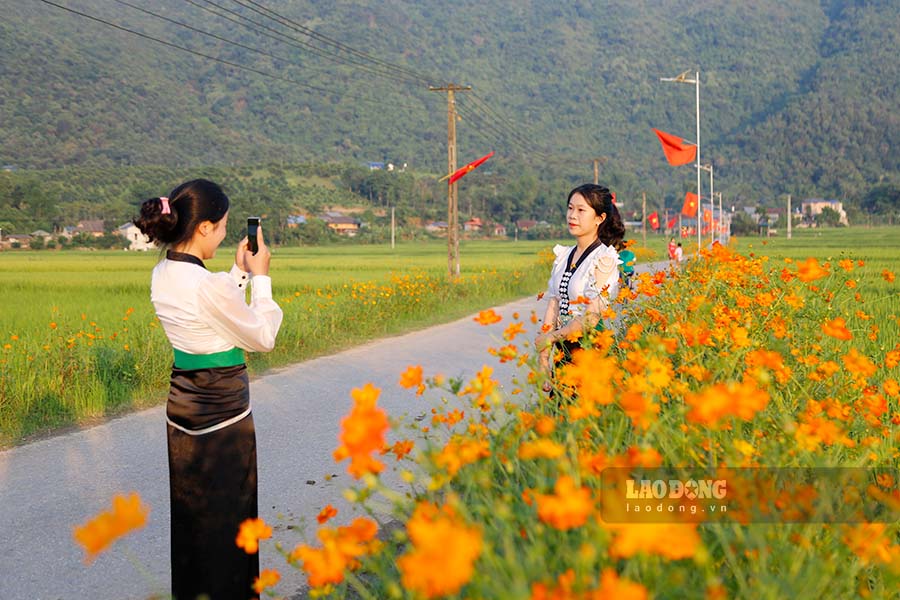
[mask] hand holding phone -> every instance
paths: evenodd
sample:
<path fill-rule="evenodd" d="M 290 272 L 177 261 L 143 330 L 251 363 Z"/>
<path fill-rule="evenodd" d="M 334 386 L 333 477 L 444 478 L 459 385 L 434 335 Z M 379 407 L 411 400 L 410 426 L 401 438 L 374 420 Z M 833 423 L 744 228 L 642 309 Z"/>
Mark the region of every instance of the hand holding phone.
<path fill-rule="evenodd" d="M 247 222 L 247 229 L 248 247 L 251 253 L 254 255 L 259 251 L 257 236 L 260 221 L 260 217 L 248 217 Z"/>

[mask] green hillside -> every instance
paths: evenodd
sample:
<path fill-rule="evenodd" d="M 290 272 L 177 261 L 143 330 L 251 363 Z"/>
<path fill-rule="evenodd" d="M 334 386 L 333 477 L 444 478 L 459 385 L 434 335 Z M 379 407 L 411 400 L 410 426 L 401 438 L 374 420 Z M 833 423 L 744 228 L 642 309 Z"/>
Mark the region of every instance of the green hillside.
<path fill-rule="evenodd" d="M 459 93 L 459 155 L 462 162 L 496 149 L 496 168 L 515 174 L 553 172 L 554 177 L 590 178 L 592 157 L 605 156 L 604 175 L 624 195 L 678 196 L 694 185 L 689 167 L 666 166 L 651 126 L 694 139 L 694 87 L 658 81 L 689 69 L 701 70 L 701 160 L 715 162 L 717 187 L 734 199 L 758 199 L 788 193 L 858 200 L 875 184 L 899 179 L 900 99 L 900 4 L 893 1 L 674 0 L 593 2 L 385 0 L 374 4 L 343 1 L 166 0 L 138 4 L 169 22 L 113 0 L 58 0 L 58 4 L 247 69 L 211 60 L 79 16 L 40 1 L 0 0 L 0 78 L 0 163 L 31 169 L 83 166 L 161 165 L 169 167 L 222 166 L 285 162 L 386 160 L 441 174 L 446 162 L 446 94 L 428 91 L 428 85 L 471 84 L 474 91 Z M 380 59 L 381 65 L 300 32 L 302 27 Z M 288 20 L 267 20 L 267 7 Z"/>

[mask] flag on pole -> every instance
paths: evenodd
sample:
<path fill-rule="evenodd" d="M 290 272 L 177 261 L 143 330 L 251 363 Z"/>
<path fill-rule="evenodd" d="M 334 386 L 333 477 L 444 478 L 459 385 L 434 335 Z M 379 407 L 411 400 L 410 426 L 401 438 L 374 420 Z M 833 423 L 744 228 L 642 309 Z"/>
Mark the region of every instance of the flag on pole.
<path fill-rule="evenodd" d="M 660 223 L 659 217 L 657 212 L 652 212 L 648 217 L 648 222 L 651 228 L 655 230 L 659 229 Z"/>
<path fill-rule="evenodd" d="M 492 150 L 490 153 L 458 169 L 453 173 L 440 179 L 442 180 L 449 178 L 448 185 L 451 185 L 489 159 L 494 153 Z"/>
<path fill-rule="evenodd" d="M 661 131 L 654 128 L 653 130 L 659 138 L 666 158 L 670 165 L 677 166 L 690 163 L 695 160 L 697 149 L 696 145 L 687 144 L 679 137 Z"/>
<path fill-rule="evenodd" d="M 682 210 L 682 215 L 689 217 L 694 217 L 697 215 L 698 207 L 698 197 L 695 193 L 687 192 L 685 198 Z"/>
<path fill-rule="evenodd" d="M 677 222 L 677 217 L 673 217 L 668 221 L 667 225 L 667 229 L 671 229 L 670 230 L 674 228 Z"/>

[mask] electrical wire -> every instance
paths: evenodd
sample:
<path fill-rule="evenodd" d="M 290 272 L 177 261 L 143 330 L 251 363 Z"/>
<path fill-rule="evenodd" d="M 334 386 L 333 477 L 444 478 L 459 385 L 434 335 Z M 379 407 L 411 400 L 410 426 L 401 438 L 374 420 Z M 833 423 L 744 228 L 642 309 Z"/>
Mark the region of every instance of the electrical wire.
<path fill-rule="evenodd" d="M 386 102 L 317 86 L 248 66 L 207 54 L 137 31 L 80 11 L 58 4 L 49 0 L 38 0 L 44 3 L 124 32 L 135 35 L 148 40 L 238 69 L 254 73 L 261 76 L 293 84 L 309 90 L 331 95 L 351 98 L 364 102 L 376 104 L 383 107 L 387 105 Z M 391 102 L 391 106 L 417 109 L 421 107 L 406 106 Z"/>
<path fill-rule="evenodd" d="M 406 73 L 425 83 L 434 82 L 435 78 L 429 76 L 396 64 L 390 63 L 351 47 L 301 24 L 292 19 L 264 6 L 253 0 L 231 0 L 236 4 L 240 5 L 268 18 L 276 21 L 293 29 L 329 45 L 384 67 Z"/>
<path fill-rule="evenodd" d="M 409 83 L 418 83 L 418 80 L 404 75 L 399 75 L 378 68 L 361 61 L 351 59 L 319 48 L 312 44 L 288 35 L 269 26 L 249 18 L 236 11 L 227 8 L 209 0 L 202 1 L 236 17 L 236 19 L 219 13 L 208 7 L 200 5 L 194 0 L 183 0 L 187 3 L 259 34 L 289 45 L 311 52 L 316 55 L 339 64 L 356 65 L 370 73 Z"/>

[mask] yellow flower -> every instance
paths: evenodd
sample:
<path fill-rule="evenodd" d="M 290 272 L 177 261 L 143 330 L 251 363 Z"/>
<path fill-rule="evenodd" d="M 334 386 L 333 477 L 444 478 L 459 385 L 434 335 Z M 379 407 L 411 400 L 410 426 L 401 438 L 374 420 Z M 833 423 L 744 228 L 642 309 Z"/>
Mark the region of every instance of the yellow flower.
<path fill-rule="evenodd" d="M 89 563 L 93 561 L 97 555 L 104 551 L 114 542 L 131 531 L 142 527 L 146 524 L 149 508 L 142 504 L 140 496 L 133 492 L 127 497 L 118 494 L 113 498 L 111 510 L 102 512 L 83 525 L 74 527 L 73 537 L 84 549 L 86 553 L 85 561 Z"/>
<path fill-rule="evenodd" d="M 472 578 L 475 563 L 482 551 L 482 536 L 479 530 L 466 524 L 449 504 L 441 507 L 428 503 L 419 503 L 407 524 L 407 530 L 412 546 L 411 550 L 397 559 L 397 565 L 401 573 L 403 586 L 410 591 L 431 598 L 455 594 Z"/>
<path fill-rule="evenodd" d="M 250 518 L 242 522 L 240 526 L 236 541 L 237 546 L 245 550 L 246 554 L 254 554 L 258 552 L 259 547 L 258 543 L 260 539 L 269 539 L 272 535 L 272 529 L 260 518 Z"/>

